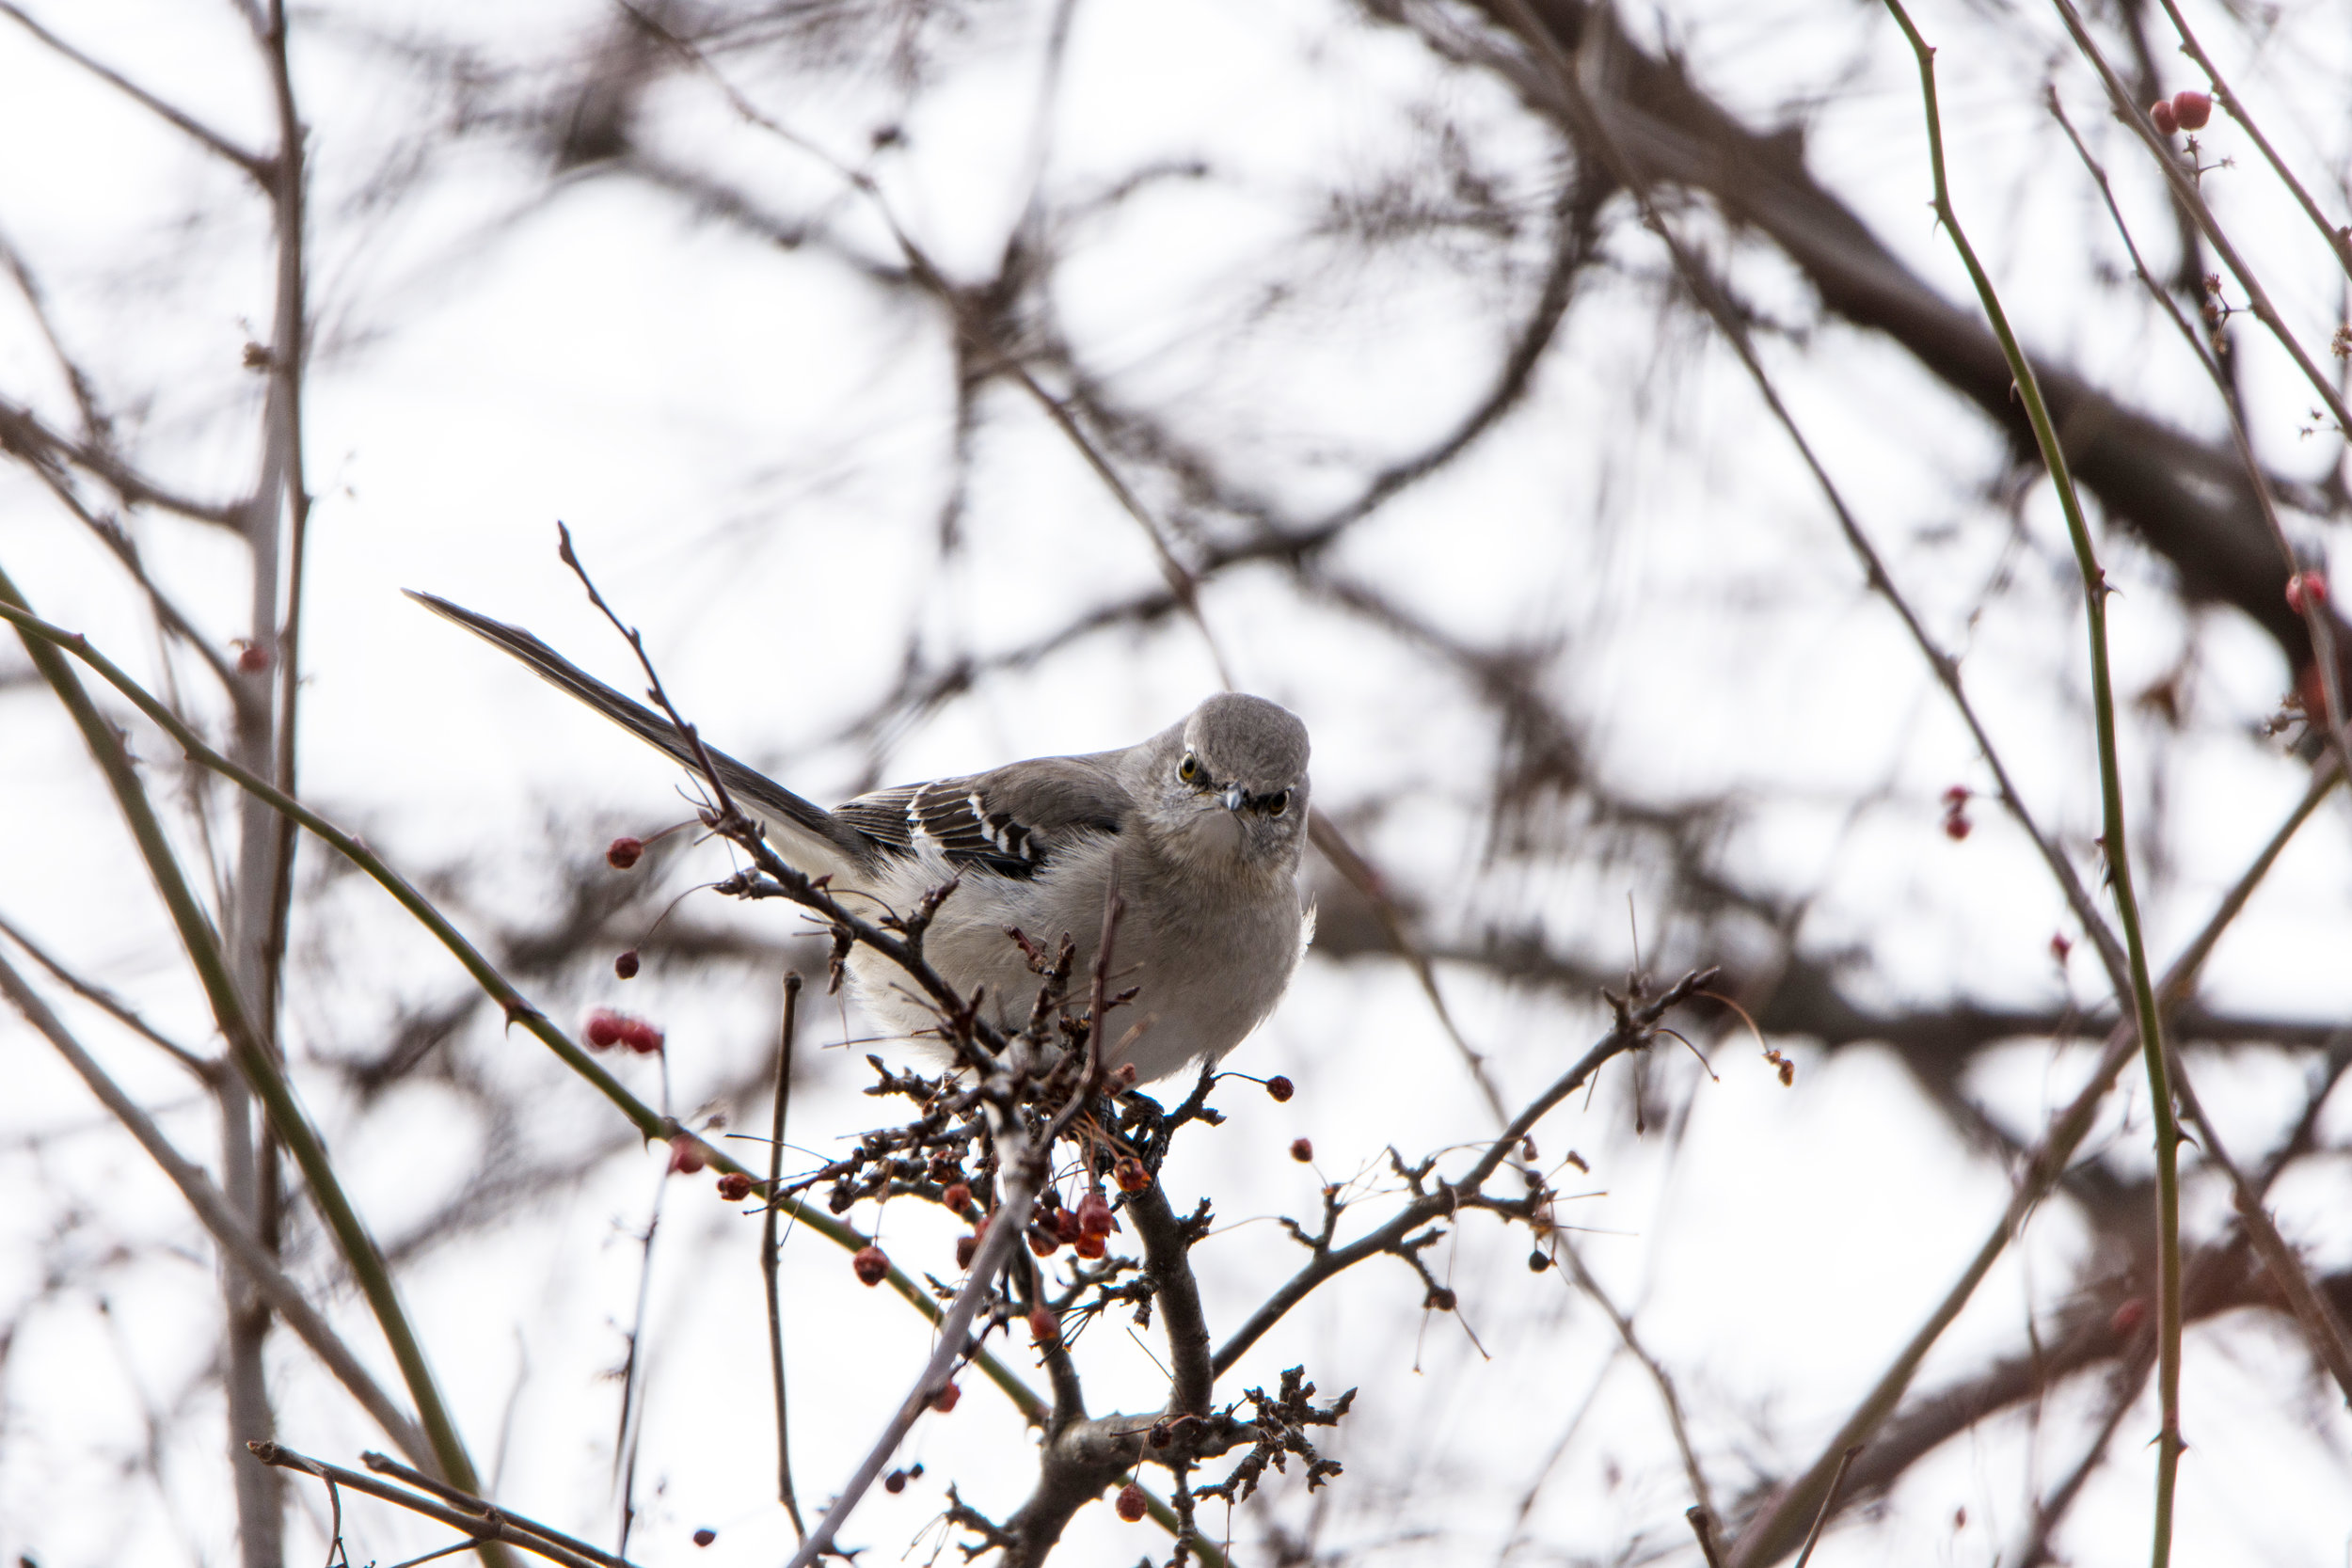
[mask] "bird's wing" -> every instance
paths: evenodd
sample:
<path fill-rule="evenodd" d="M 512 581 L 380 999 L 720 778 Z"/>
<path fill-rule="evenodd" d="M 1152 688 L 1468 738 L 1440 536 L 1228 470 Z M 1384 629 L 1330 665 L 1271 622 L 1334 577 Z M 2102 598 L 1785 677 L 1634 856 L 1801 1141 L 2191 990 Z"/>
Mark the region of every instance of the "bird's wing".
<path fill-rule="evenodd" d="M 1081 835 L 1120 832 L 1130 800 L 1107 753 L 1102 756 L 1041 758 L 1010 765 L 983 774 L 885 789 L 863 796 L 836 807 L 835 816 L 879 843 L 913 851 L 931 846 L 954 863 L 985 868 L 1014 879 L 1032 877 Z"/>
<path fill-rule="evenodd" d="M 771 779 L 706 743 L 712 766 L 727 790 L 759 814 L 781 839 L 778 847 L 787 860 L 814 874 L 869 868 L 889 846 L 859 831 L 859 827 L 793 794 Z M 408 597 L 493 643 L 559 688 L 691 768 L 700 767 L 693 750 L 670 721 L 585 673 L 530 632 L 482 615 L 432 594 L 408 590 Z"/>

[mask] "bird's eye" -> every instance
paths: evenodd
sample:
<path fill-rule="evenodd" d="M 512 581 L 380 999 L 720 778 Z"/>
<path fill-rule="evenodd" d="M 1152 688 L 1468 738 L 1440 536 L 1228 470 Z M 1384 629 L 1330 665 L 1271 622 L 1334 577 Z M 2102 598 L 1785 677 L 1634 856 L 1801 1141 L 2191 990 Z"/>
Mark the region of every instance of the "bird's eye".
<path fill-rule="evenodd" d="M 1279 817 L 1286 813 L 1290 800 L 1290 790 L 1284 789 L 1274 794 L 1266 802 L 1266 809 L 1269 816 Z"/>
<path fill-rule="evenodd" d="M 1203 776 L 1203 769 L 1196 756 L 1187 753 L 1181 762 L 1178 772 L 1180 780 L 1187 783 L 1196 783 Z"/>

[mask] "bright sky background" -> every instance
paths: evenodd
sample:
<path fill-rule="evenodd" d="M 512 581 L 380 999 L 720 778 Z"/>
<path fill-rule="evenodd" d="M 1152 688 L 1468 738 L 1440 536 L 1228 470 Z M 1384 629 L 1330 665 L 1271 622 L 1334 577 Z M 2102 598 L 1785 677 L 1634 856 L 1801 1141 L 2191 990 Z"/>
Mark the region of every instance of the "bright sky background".
<path fill-rule="evenodd" d="M 909 638 L 935 659 L 1015 646 L 1159 578 L 1143 535 L 1035 410 L 1000 387 L 985 395 L 964 546 L 935 553 L 953 367 L 935 312 L 909 309 L 818 245 L 787 252 L 639 184 L 544 169 L 489 135 L 442 146 L 441 102 L 390 41 L 464 39 L 519 75 L 490 90 L 532 103 L 610 19 L 592 5 L 338 5 L 297 16 L 322 356 L 310 384 L 308 457 L 316 491 L 305 656 L 305 793 L 409 868 L 470 867 L 478 910 L 517 915 L 578 834 L 681 816 L 676 769 L 434 619 L 398 594 L 423 587 L 531 627 L 628 685 L 626 655 L 553 558 L 561 518 L 705 734 L 819 800 L 856 786 L 1124 744 L 1184 710 L 1216 682 L 1214 660 L 1183 622 L 1090 639 L 890 738 L 882 756 L 837 740 L 895 680 Z M 1743 799 L 1725 864 L 1810 899 L 1802 945 L 1867 945 L 1867 992 L 1992 1005 L 2100 998 L 2095 964 L 2052 965 L 2048 942 L 2073 925 L 2028 843 L 1979 801 L 1975 833 L 1937 832 L 1938 796 L 1990 778 L 1750 388 L 1685 312 L 1664 314 L 1660 252 L 1621 232 L 1530 395 L 1484 448 L 1360 526 L 1333 563 L 1481 645 L 1554 640 L 1547 673 L 1614 786 L 1655 799 Z M 1488 374 L 1541 262 L 1541 236 L 1356 257 L 1315 228 L 1326 188 L 1369 186 L 1430 156 L 1440 118 L 1531 214 L 1553 194 L 1547 143 L 1491 83 L 1342 8 L 1079 6 L 1048 135 L 1045 187 L 1060 202 L 1156 162 L 1200 159 L 1213 172 L 1073 224 L 1055 290 L 1062 328 L 1120 391 L 1300 515 L 1451 424 Z M 1720 1499 L 1810 1453 L 1908 1336 L 2000 1212 L 2008 1187 L 1924 1102 L 1891 1057 L 1774 1040 L 1799 1062 L 1785 1091 L 1750 1040 L 1647 1069 L 1689 1111 L 1677 1138 L 1632 1133 L 1623 1069 L 1538 1135 L 1593 1164 L 1579 1241 L 1674 1374 Z M 1303 1362 L 1327 1394 L 1361 1385 L 1320 1540 L 1382 1564 L 1494 1561 L 1520 1496 L 1581 1401 L 1594 1401 L 1513 1561 L 1693 1559 L 1655 1391 L 1523 1237 L 1474 1220 L 1435 1254 L 1464 1320 L 1426 1317 L 1402 1266 L 1367 1266 L 1261 1345 L 1223 1390 Z M 177 1203 L 44 1047 L 0 1022 L 0 1304 L 41 1290 L 42 1259 L 78 1259 L 77 1283 L 0 1341 L 0 1551 L 71 1563 L 230 1561 L 212 1394 L 155 1418 L 169 1427 L 160 1485 L 119 1465 L 149 1410 L 180 1395 L 214 1353 L 218 1296 Z M 193 491 L 230 496 L 248 481 L 261 382 L 235 368 L 268 317 L 262 211 L 239 182 L 0 20 L 0 232 L 40 269 L 71 347 L 105 373 L 134 446 Z M 1768 340 L 1781 388 L 1940 638 L 1961 649 L 2019 783 L 2085 865 L 2097 828 L 2076 595 L 2047 487 L 1998 499 L 1995 437 L 1888 347 L 1834 325 Z M 561 1526 L 610 1540 L 617 1365 L 660 1155 L 622 1147 L 624 1129 L 583 1085 L 484 1028 L 460 1046 L 485 1074 L 533 1087 L 532 1147 L 616 1150 L 506 1228 L 427 1255 L 403 1281 L 478 1456 L 503 1453 L 501 1497 Z M 1487 858 L 1495 736 L 1453 675 L 1244 571 L 1215 583 L 1205 610 L 1240 683 L 1299 711 L 1315 734 L 1316 802 L 1426 899 L 1435 929 L 1524 927 L 1628 962 L 1628 898 L 1654 952 L 1655 869 L 1592 854 Z M 1271 1217 L 1313 1213 L 1321 1180 L 1383 1185 L 1387 1148 L 1427 1151 L 1479 1138 L 1491 1123 L 1412 979 L 1400 966 L 1309 960 L 1279 1015 L 1229 1065 L 1300 1085 L 1276 1106 L 1241 1082 L 1218 1102 L 1232 1114 L 1181 1144 L 1168 1180 L 1216 1198 L 1219 1233 L 1197 1255 L 1215 1323 L 1234 1323 L 1297 1254 Z M 2089 290 L 2084 257 L 2119 252 L 2086 181 L 2056 142 L 2038 96 L 2053 61 L 2148 243 L 2165 244 L 2153 178 L 2097 108 L 2052 16 L 1936 6 L 1956 198 L 2028 339 L 2162 415 L 2217 433 L 2189 358 L 2143 300 Z M 648 1291 L 644 1563 L 770 1563 L 790 1532 L 773 1503 L 755 1224 L 688 1180 L 663 1196 Z M 1018 214 L 1032 153 L 1046 8 L 984 9 L 967 31 L 932 34 L 937 83 L 909 111 L 884 72 L 818 63 L 734 79 L 762 110 L 845 159 L 894 122 L 877 178 L 898 220 L 960 277 L 984 277 Z M 1965 281 L 1928 214 L 1915 77 L 1892 28 L 1859 8 L 1692 6 L 1668 29 L 1708 88 L 1760 123 L 1809 105 L 1814 174 L 1958 298 Z M 2352 1422 L 2268 1328 L 2192 1332 L 2179 1561 L 2337 1563 L 2352 1542 Z M 0 690 L 1 908 L 186 1040 L 207 1025 L 142 871 L 43 691 Z M 2191 727 L 2174 747 L 2159 809 L 2173 858 L 2148 883 L 2159 960 L 2170 956 L 2286 812 L 2309 776 L 2250 730 L 2275 710 L 2285 679 L 2271 647 L 2227 614 L 2197 623 Z M 819 1503 L 902 1395 L 927 1346 L 921 1323 L 850 1279 L 846 1259 L 813 1237 L 788 1253 L 796 1460 Z M 1986 1563 L 2023 1537 L 2021 1474 L 2045 1491 L 2072 1462 L 2092 1389 L 2070 1386 L 2042 1415 L 1991 1422 L 1918 1466 L 1877 1518 L 1849 1521 L 1816 1560 Z M 2215 1006 L 2340 1019 L 2352 999 L 2352 823 L 2339 800 L 2296 845 L 2216 958 Z M 372 890 L 346 879 L 310 906 L 289 1012 L 296 1060 L 356 1050 L 463 977 Z M 271 134 L 252 53 L 230 7 L 89 0 L 31 8 L 107 62 L 246 143 Z M 312 1108 L 381 1235 L 430 1213 L 492 1132 L 426 1086 L 369 1111 L 315 1074 Z M 856 1519 L 866 1561 L 929 1560 L 952 1479 L 984 1509 L 1009 1511 L 1031 1457 L 1015 1417 L 976 1376 L 953 1417 L 927 1420 L 900 1462 L 926 1477 Z M 155 671 L 142 606 L 21 467 L 0 469 L 0 562 L 51 617 Z M 675 74 L 653 95 L 647 143 L 725 174 L 778 214 L 835 206 L 853 245 L 884 255 L 882 230 L 805 155 Z M 662 1019 L 682 1114 L 771 1051 L 776 999 L 685 976 L 548 998 L 559 1019 L 599 1002 Z M 2052 1206 L 1928 1361 L 1929 1390 L 2010 1346 L 2076 1277 L 2079 1220 Z M 2274 97 L 2289 155 L 2343 166 L 2341 8 L 2290 8 L 2268 49 L 2233 69 Z M 1548 1083 L 1603 1026 L 1597 1007 L 1447 973 L 1447 998 L 1511 1094 Z M 2340 277 L 2249 166 L 2213 183 L 2312 344 L 2342 311 Z M 2143 1404 L 2060 1542 L 2083 1564 L 2139 1560 L 2153 1416 Z M 243 631 L 243 559 L 221 541 L 162 523 L 140 537 L 160 575 L 222 640 Z M 2119 687 L 2134 692 L 2180 658 L 2188 633 L 2155 566 L 2119 540 Z M 276 1344 L 284 1441 L 343 1461 L 380 1442 L 289 1336 Z M 2302 1063 L 2249 1050 L 2200 1085 L 2225 1129 L 2259 1140 L 2300 1099 Z M 2018 1046 L 1969 1087 L 2006 1125 L 2035 1132 L 2090 1055 Z M 2250 328 L 2241 338 L 2259 445 L 2310 475 L 2328 437 L 2296 435 L 2307 397 Z M 854 1052 L 836 1052 L 795 1107 L 796 1142 L 820 1154 L 872 1115 Z M 1082 1349 L 1097 1411 L 1164 1397 L 1152 1354 L 1106 1321 Z M 14 303 L 0 310 L 0 395 L 70 419 L 48 351 Z M 2333 1166 L 2280 1191 L 2315 1268 L 2352 1261 Z M 211 1149 L 207 1107 L 126 1037 L 92 1030 L 123 1077 Z M 1761 311 L 1810 324 L 1810 295 L 1778 260 L 1745 249 L 1732 275 Z M 1130 1561 L 1165 1539 L 1093 1508 L 1058 1561 Z M 372 1504 L 351 1504 L 352 1548 L 389 1564 L 441 1538 Z M 894 1257 L 945 1274 L 952 1229 L 914 1203 L 883 1226 Z M 2094 1142 L 2145 1143 L 2145 1094 L 2119 1096 Z M 423 160 L 395 200 L 361 189 L 405 149 Z M 92 1261 L 102 1244 L 170 1238 L 119 1268 Z M 1272 1511 L 1295 1529 L 1311 1505 L 1277 1486 Z M 383 1364 L 355 1300 L 334 1315 Z M 2127 761 L 2153 745 L 2142 718 L 2126 724 Z"/>

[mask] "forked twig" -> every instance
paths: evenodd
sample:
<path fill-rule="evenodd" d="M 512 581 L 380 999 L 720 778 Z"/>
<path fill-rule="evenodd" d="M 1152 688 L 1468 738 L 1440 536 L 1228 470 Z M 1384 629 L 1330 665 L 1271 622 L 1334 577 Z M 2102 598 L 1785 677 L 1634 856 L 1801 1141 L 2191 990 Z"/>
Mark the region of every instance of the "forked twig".
<path fill-rule="evenodd" d="M 1805 1568 L 1831 1514 L 1835 1504 L 1837 1491 L 1852 1463 L 1864 1449 L 1862 1444 L 1853 1444 L 1844 1450 L 1795 1564 L 1795 1568 Z"/>
<path fill-rule="evenodd" d="M 372 1475 L 309 1457 L 274 1442 L 252 1442 L 246 1447 L 261 1464 L 311 1475 L 334 1488 L 343 1488 L 372 1496 L 457 1529 L 476 1542 L 509 1544 L 567 1568 L 635 1568 L 624 1560 L 522 1516 L 513 1514 L 469 1494 L 435 1483 L 428 1492 L 395 1486 Z M 392 1469 L 416 1483 L 424 1478 L 395 1465 Z M 339 1512 L 336 1537 L 341 1536 Z"/>

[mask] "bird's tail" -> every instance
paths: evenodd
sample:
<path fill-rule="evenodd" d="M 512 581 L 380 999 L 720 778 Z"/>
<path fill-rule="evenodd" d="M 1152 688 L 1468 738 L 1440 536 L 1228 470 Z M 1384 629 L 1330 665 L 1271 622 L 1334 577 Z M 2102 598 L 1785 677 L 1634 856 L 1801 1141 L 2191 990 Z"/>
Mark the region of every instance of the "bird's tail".
<path fill-rule="evenodd" d="M 590 675 L 527 630 L 485 617 L 440 597 L 411 590 L 406 596 L 501 648 L 545 679 L 691 769 L 701 767 L 692 748 L 670 720 Z M 873 858 L 874 843 L 831 813 L 788 791 L 770 778 L 705 743 L 711 765 L 727 790 L 760 816 L 780 839 L 777 847 L 787 859 L 812 875 L 862 868 Z"/>

